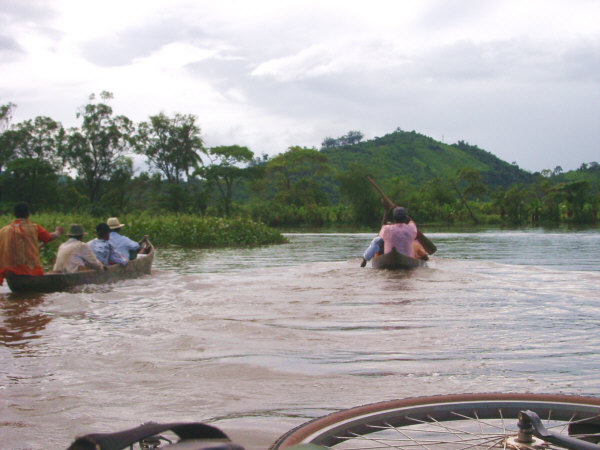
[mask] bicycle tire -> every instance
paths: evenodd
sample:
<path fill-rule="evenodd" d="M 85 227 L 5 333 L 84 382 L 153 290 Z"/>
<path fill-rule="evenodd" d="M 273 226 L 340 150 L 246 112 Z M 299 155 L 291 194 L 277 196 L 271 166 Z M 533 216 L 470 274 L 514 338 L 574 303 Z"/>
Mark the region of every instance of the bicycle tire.
<path fill-rule="evenodd" d="M 331 448 L 437 448 L 452 449 L 505 448 L 506 443 L 514 444 L 517 428 L 516 417 L 520 411 L 529 409 L 537 413 L 549 427 L 560 426 L 573 437 L 573 430 L 589 426 L 600 437 L 600 398 L 552 394 L 496 393 L 481 394 L 461 394 L 401 399 L 369 404 L 339 411 L 307 422 L 285 433 L 271 446 L 271 450 L 280 450 L 299 444 L 313 444 Z M 460 422 L 480 428 L 481 432 L 455 428 Z M 451 424 L 451 439 L 443 440 L 440 433 Z M 419 433 L 429 436 L 426 442 L 414 445 Z M 385 433 L 394 435 L 391 440 L 384 442 L 387 437 L 380 437 Z M 580 439 L 593 440 L 587 434 Z M 405 447 L 407 442 L 413 443 L 413 447 Z M 554 445 L 543 448 L 561 448 Z M 464 441 L 465 436 L 469 436 L 469 442 Z M 365 446 L 368 439 L 370 447 Z M 475 441 L 475 437 L 482 442 Z"/>

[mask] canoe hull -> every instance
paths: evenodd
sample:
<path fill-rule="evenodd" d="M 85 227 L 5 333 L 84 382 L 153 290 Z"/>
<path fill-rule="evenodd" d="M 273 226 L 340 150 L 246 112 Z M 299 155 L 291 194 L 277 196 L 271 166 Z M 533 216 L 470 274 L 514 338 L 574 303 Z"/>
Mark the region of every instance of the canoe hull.
<path fill-rule="evenodd" d="M 43 293 L 61 291 L 65 291 L 80 285 L 93 284 L 103 284 L 115 282 L 121 280 L 140 277 L 151 273 L 151 269 L 154 256 L 154 249 L 152 246 L 150 252 L 142 257 L 129 261 L 128 266 L 112 265 L 106 270 L 92 270 L 73 273 L 47 273 L 42 276 L 37 276 L 15 275 L 11 273 L 6 273 L 6 280 L 11 291 L 16 292 L 41 292 Z"/>
<path fill-rule="evenodd" d="M 394 247 L 391 252 L 378 256 L 372 260 L 372 267 L 377 269 L 400 270 L 411 270 L 419 267 L 423 267 L 426 265 L 424 261 L 403 255 L 403 254 L 398 253 Z"/>

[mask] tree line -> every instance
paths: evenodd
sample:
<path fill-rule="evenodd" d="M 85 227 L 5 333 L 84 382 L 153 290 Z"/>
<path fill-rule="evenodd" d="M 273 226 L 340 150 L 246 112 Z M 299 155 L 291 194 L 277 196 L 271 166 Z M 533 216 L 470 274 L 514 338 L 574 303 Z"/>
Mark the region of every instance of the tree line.
<path fill-rule="evenodd" d="M 197 215 L 248 217 L 274 227 L 328 226 L 375 227 L 380 220 L 382 209 L 376 193 L 366 181 L 367 174 L 377 180 L 389 197 L 408 207 L 411 215 L 420 223 L 476 223 L 530 225 L 566 223 L 596 224 L 598 217 L 600 168 L 596 162 L 581 166 L 581 177 L 570 178 L 559 169 L 537 173 L 533 183 L 494 187 L 485 184 L 479 172 L 472 167 L 460 167 L 453 174 L 433 177 L 424 182 L 416 183 L 406 177 L 379 179 L 377 170 L 352 163 L 337 167 L 329 160 L 324 149 L 353 147 L 362 140 L 363 134 L 355 130 L 339 138 L 326 137 L 320 150 L 293 145 L 277 156 L 257 156 L 247 147 L 234 145 L 206 148 L 196 116 L 189 114 L 167 115 L 161 112 L 137 124 L 122 115 L 116 115 L 110 105 L 112 93 L 102 92 L 99 96 L 91 95 L 88 102 L 76 112 L 80 125 L 67 129 L 50 117 L 42 116 L 12 124 L 13 104 L 0 105 L 0 213 L 10 211 L 15 201 L 28 201 L 34 211 L 79 212 L 98 217 L 136 212 L 193 214 Z M 138 158 L 146 169 L 137 174 L 134 170 L 134 158 Z"/>

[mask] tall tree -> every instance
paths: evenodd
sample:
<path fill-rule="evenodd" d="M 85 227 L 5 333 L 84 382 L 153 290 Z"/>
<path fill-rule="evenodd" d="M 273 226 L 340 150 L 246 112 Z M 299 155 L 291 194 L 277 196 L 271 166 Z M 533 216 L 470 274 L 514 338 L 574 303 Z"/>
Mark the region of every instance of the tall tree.
<path fill-rule="evenodd" d="M 241 165 L 250 163 L 253 159 L 254 153 L 247 148 L 242 146 L 233 145 L 231 146 L 220 146 L 209 149 L 207 153 L 210 160 L 211 164 L 200 168 L 195 172 L 203 178 L 214 183 L 218 188 L 224 207 L 226 216 L 229 216 L 232 198 L 234 182 L 244 176 L 248 172 Z"/>
<path fill-rule="evenodd" d="M 503 201 L 505 206 L 507 219 L 514 224 L 523 224 L 526 220 L 526 202 L 527 194 L 523 186 L 519 185 L 513 185 L 505 192 Z"/>
<path fill-rule="evenodd" d="M 567 211 L 568 217 L 572 218 L 575 222 L 582 222 L 584 205 L 589 195 L 590 183 L 584 179 L 583 181 L 576 181 L 568 183 L 559 183 L 555 188 L 556 191 L 562 193 L 567 203 Z"/>
<path fill-rule="evenodd" d="M 6 128 L 0 136 L 0 168 L 2 189 L 1 194 L 4 199 L 16 201 L 25 200 L 31 203 L 36 199 L 40 204 L 55 205 L 57 201 L 56 188 L 57 173 L 63 166 L 58 155 L 58 148 L 64 140 L 65 132 L 61 124 L 48 117 L 37 117 L 33 120 L 29 120 L 13 125 L 7 128 L 14 105 L 10 104 L 0 107 L 0 120 L 2 128 Z"/>
<path fill-rule="evenodd" d="M 92 94 L 89 98 L 90 103 L 82 107 L 82 110 L 77 113 L 77 117 L 83 119 L 80 129 L 74 128 L 70 129 L 65 144 L 61 149 L 61 155 L 70 167 L 75 170 L 85 182 L 90 202 L 94 203 L 99 199 L 103 185 L 111 176 L 126 151 L 130 148 L 131 136 L 133 128 L 131 120 L 122 115 L 114 116 L 112 107 L 105 103 L 93 103 L 96 95 Z M 101 100 L 106 102 L 113 97 L 111 93 L 104 91 L 100 95 Z"/>
<path fill-rule="evenodd" d="M 319 188 L 316 177 L 325 175 L 333 170 L 329 164 L 327 156 L 317 150 L 292 145 L 285 153 L 275 156 L 266 163 L 266 175 L 274 184 L 277 191 L 275 200 L 287 205 L 301 205 L 309 203 L 323 204 L 327 202 L 326 196 Z"/>
<path fill-rule="evenodd" d="M 28 158 L 15 158 L 7 163 L 5 173 L 1 176 L 2 184 L 3 200 L 20 201 L 26 201 L 35 206 L 38 210 L 40 206 L 49 207 L 55 206 L 59 202 L 58 187 L 57 182 L 58 176 L 54 167 L 46 161 L 40 159 Z"/>
<path fill-rule="evenodd" d="M 56 170 L 63 168 L 63 163 L 59 155 L 59 149 L 64 144 L 66 137 L 65 131 L 61 124 L 48 117 L 39 116 L 32 120 L 27 120 L 12 126 L 2 134 L 3 145 L 10 146 L 14 158 L 34 159 L 39 161 L 43 161 L 49 164 Z"/>
<path fill-rule="evenodd" d="M 132 190 L 128 188 L 134 174 L 133 165 L 133 161 L 127 157 L 122 157 L 116 164 L 110 178 L 110 183 L 102 197 L 102 204 L 107 206 L 112 216 L 120 214 L 128 208 L 128 201 L 132 194 Z M 146 205 L 137 204 L 136 207 L 142 207 Z"/>
<path fill-rule="evenodd" d="M 18 135 L 14 131 L 10 130 L 5 130 L 0 136 L 0 173 L 2 173 L 5 169 L 8 162 L 16 157 L 16 151 L 18 139 Z"/>
<path fill-rule="evenodd" d="M 162 112 L 157 115 L 151 116 L 149 122 L 140 123 L 137 130 L 135 151 L 146 156 L 152 167 L 161 172 L 170 184 L 183 181 L 184 175 L 188 177 L 191 169 L 199 167 L 202 163 L 200 153 L 205 153 L 199 127 L 196 123 L 196 116 L 177 114 L 171 119 Z"/>
<path fill-rule="evenodd" d="M 6 163 L 14 156 L 14 146 L 12 142 L 13 137 L 6 134 L 11 120 L 13 112 L 17 105 L 11 103 L 4 105 L 0 105 L 0 174 L 4 168 Z"/>
<path fill-rule="evenodd" d="M 349 202 L 354 220 L 359 224 L 375 226 L 381 222 L 381 202 L 379 196 L 367 180 L 366 176 L 368 173 L 362 165 L 357 163 L 351 163 L 346 171 L 338 173 L 337 177 L 340 187 L 340 191 L 344 198 Z"/>
<path fill-rule="evenodd" d="M 482 181 L 482 177 L 479 171 L 470 167 L 464 167 L 457 170 L 457 180 L 451 180 L 452 186 L 457 193 L 460 200 L 463 205 L 468 212 L 473 222 L 477 224 L 478 220 L 467 202 L 467 198 L 470 197 L 478 199 L 486 192 L 486 188 Z"/>
<path fill-rule="evenodd" d="M 446 178 L 436 177 L 425 182 L 420 189 L 421 203 L 419 206 L 422 215 L 428 220 L 445 220 L 450 222 L 454 220 L 455 205 L 456 200 L 452 192 L 451 182 Z"/>
<path fill-rule="evenodd" d="M 12 114 L 17 105 L 10 102 L 4 105 L 0 105 L 0 132 L 5 131 L 8 127 L 12 118 Z"/>
<path fill-rule="evenodd" d="M 325 138 L 321 145 L 321 149 L 329 149 L 341 147 L 350 145 L 354 145 L 360 143 L 364 136 L 360 131 L 351 130 L 347 134 L 340 137 L 336 139 L 329 137 Z"/>

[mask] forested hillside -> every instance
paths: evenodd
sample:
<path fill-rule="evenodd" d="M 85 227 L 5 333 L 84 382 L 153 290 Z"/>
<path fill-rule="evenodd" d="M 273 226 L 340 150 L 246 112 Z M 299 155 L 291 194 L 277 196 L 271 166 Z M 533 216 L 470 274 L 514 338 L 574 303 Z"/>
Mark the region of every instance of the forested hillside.
<path fill-rule="evenodd" d="M 358 164 L 364 168 L 366 172 L 373 174 L 380 179 L 399 177 L 417 185 L 437 177 L 447 178 L 456 176 L 458 170 L 465 167 L 472 168 L 480 173 L 483 183 L 493 190 L 501 186 L 507 188 L 516 183 L 531 183 L 535 179 L 534 175 L 502 160 L 491 153 L 461 141 L 456 144 L 448 145 L 413 131 L 409 132 L 398 130 L 394 132 L 371 140 L 348 144 L 348 140 L 342 139 L 339 146 L 332 141 L 327 141 L 321 151 L 328 157 L 330 164 L 339 171 L 347 170 L 352 164 Z"/>
<path fill-rule="evenodd" d="M 522 225 L 559 224 L 597 224 L 600 207 L 600 167 L 597 162 L 583 163 L 578 170 L 564 173 L 560 167 L 543 169 L 532 174 L 504 161 L 487 151 L 462 141 L 449 145 L 413 131 L 397 131 L 364 142 L 362 132 L 352 131 L 338 138 L 325 137 L 320 149 L 291 145 L 276 155 L 256 157 L 253 150 L 233 143 L 209 148 L 205 146 L 198 117 L 188 114 L 166 115 L 160 112 L 139 123 L 114 113 L 109 103 L 113 95 L 103 91 L 98 99 L 95 95 L 75 113 L 81 124 L 67 129 L 50 117 L 41 116 L 18 123 L 11 122 L 15 104 L 0 105 L 0 213 L 9 214 L 16 201 L 28 201 L 34 212 L 66 213 L 97 218 L 126 214 L 179 215 L 214 217 L 250 218 L 273 227 L 377 227 L 382 217 L 381 199 L 365 177 L 372 176 L 391 199 L 407 207 L 418 223 L 462 224 L 475 223 Z M 133 157 L 143 160 L 141 169 L 134 166 Z"/>

